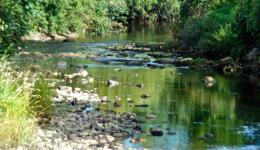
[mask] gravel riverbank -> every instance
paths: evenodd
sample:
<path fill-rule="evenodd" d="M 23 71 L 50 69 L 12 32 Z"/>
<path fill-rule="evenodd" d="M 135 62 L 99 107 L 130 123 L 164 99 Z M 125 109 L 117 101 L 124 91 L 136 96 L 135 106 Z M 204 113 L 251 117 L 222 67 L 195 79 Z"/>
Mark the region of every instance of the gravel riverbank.
<path fill-rule="evenodd" d="M 98 106 L 100 102 L 100 98 L 95 92 L 87 91 L 82 91 L 78 88 L 74 90 L 70 87 L 63 86 L 56 89 L 56 95 L 53 99 L 54 103 L 55 111 L 51 119 L 48 123 L 36 129 L 36 132 L 32 139 L 29 143 L 19 147 L 19 149 L 29 149 L 33 150 L 37 149 L 50 150 L 73 150 L 96 149 L 124 149 L 123 145 L 119 142 L 119 139 L 123 139 L 132 136 L 136 133 L 141 132 L 140 125 L 139 125 L 135 114 L 131 113 L 117 114 L 113 111 L 107 112 L 100 111 Z"/>

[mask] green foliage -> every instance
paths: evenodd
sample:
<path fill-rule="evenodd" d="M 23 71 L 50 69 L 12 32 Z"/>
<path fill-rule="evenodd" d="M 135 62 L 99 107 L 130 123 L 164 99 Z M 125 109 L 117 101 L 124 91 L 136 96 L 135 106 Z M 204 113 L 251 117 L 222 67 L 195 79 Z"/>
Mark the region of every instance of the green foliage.
<path fill-rule="evenodd" d="M 140 21 L 152 21 L 156 20 L 161 21 L 170 21 L 174 19 L 178 19 L 179 9 L 179 1 L 177 0 L 126 0 L 126 2 L 128 6 L 129 12 L 128 19 L 130 22 L 133 21 L 137 20 Z"/>
<path fill-rule="evenodd" d="M 179 4 L 178 0 L 111 0 L 109 1 L 105 0 L 0 0 L 0 49 L 5 49 L 11 45 L 9 44 L 17 45 L 21 37 L 30 32 L 43 32 L 49 34 L 65 34 L 73 32 L 80 32 L 85 31 L 90 32 L 101 33 L 108 32 L 115 29 L 121 31 L 125 29 L 125 26 L 129 25 L 132 21 L 139 21 L 146 22 L 158 20 L 171 20 L 178 17 Z"/>
<path fill-rule="evenodd" d="M 33 87 L 31 93 L 30 102 L 30 106 L 32 113 L 38 117 L 43 118 L 49 118 L 51 115 L 53 110 L 52 101 L 52 97 L 53 93 L 51 91 L 49 86 L 49 82 L 42 76 L 40 76 L 35 79 Z"/>
<path fill-rule="evenodd" d="M 34 75 L 29 72 L 15 72 L 8 62 L 1 60 L 0 65 L 0 128 L 0 148 L 13 147 L 17 146 L 19 144 L 24 142 L 29 139 L 31 135 L 34 131 L 36 122 L 36 117 L 49 117 L 45 115 L 50 115 L 52 111 L 51 94 L 48 84 L 44 78 L 39 75 Z"/>
<path fill-rule="evenodd" d="M 218 0 L 214 1 L 196 0 L 184 0 L 181 5 L 180 11 L 181 21 L 182 21 L 181 25 L 182 27 L 178 35 L 178 41 L 181 46 L 187 48 L 192 47 L 198 51 L 200 55 L 202 53 L 207 57 L 214 59 L 218 59 L 226 56 L 241 57 L 252 47 L 257 45 L 257 41 L 259 41 L 259 10 L 260 0 L 252 0 L 241 1 L 235 0 Z"/>
<path fill-rule="evenodd" d="M 0 147 L 6 146 L 5 143 L 9 146 L 15 146 L 19 143 L 23 142 L 26 138 L 28 138 L 33 129 L 34 123 L 33 119 L 30 119 L 27 110 L 29 107 L 29 90 L 26 88 L 22 87 L 19 82 L 22 82 L 20 78 L 15 80 L 10 79 L 6 80 L 6 75 L 8 75 L 7 73 L 3 72 L 5 70 L 1 68 L 0 85 L 1 83 L 0 92 L 0 128 L 0 138 L 1 142 Z M 1 67 L 3 67 L 2 64 Z"/>
<path fill-rule="evenodd" d="M 126 25 L 128 24 L 127 22 L 127 18 L 129 11 L 128 13 L 127 3 L 124 1 L 112 0 L 108 2 L 108 8 L 109 18 L 114 21 L 124 23 L 122 24 Z"/>
<path fill-rule="evenodd" d="M 20 37 L 27 33 L 27 29 L 29 20 L 28 16 L 23 6 L 20 1 L 14 1 L 0 0 L 0 48 L 0 53 L 4 53 L 6 52 L 1 49 L 11 49 L 12 44 L 17 44 L 19 41 Z"/>
<path fill-rule="evenodd" d="M 252 11 L 249 12 L 249 27 L 251 30 L 252 31 L 258 32 L 259 35 L 260 28 L 259 24 L 260 26 L 260 1 L 258 0 L 254 0 L 253 2 L 253 6 Z"/>
<path fill-rule="evenodd" d="M 177 19 L 175 20 L 179 19 L 179 8 L 180 4 L 178 0 L 157 0 L 157 2 L 153 7 L 153 11 L 157 13 L 157 20 L 162 21 L 166 20 Z"/>
<path fill-rule="evenodd" d="M 192 61 L 193 66 L 194 65 L 205 64 L 207 60 L 204 58 L 198 57 L 196 58 Z"/>

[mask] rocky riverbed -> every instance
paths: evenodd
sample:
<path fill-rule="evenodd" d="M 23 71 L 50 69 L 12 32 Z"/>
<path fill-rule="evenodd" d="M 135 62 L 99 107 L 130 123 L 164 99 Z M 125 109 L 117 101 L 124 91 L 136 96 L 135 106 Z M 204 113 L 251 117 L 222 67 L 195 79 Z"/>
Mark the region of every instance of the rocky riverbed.
<path fill-rule="evenodd" d="M 37 149 L 50 150 L 72 150 L 95 149 L 124 149 L 123 145 L 116 141 L 133 136 L 142 132 L 139 124 L 136 118 L 136 115 L 132 113 L 128 113 L 118 114 L 112 111 L 101 111 L 98 106 L 101 100 L 96 92 L 92 91 L 83 91 L 78 88 L 74 88 L 66 86 L 61 86 L 56 89 L 56 94 L 53 100 L 55 110 L 50 120 L 46 120 L 44 124 L 38 127 L 31 141 L 28 143 L 19 147 L 19 149 L 29 149 L 33 150 Z"/>
<path fill-rule="evenodd" d="M 95 51 L 88 50 L 84 45 L 77 48 L 79 51 L 75 53 L 75 51 L 71 52 L 46 53 L 36 52 L 32 52 L 24 51 L 20 52 L 18 56 L 25 58 L 26 60 L 35 61 L 42 59 L 46 60 L 54 58 L 70 58 L 77 59 L 90 60 L 94 62 L 106 64 L 124 65 L 131 66 L 145 66 L 153 68 L 163 68 L 167 66 L 188 67 L 194 69 L 215 71 L 226 74 L 238 74 L 242 73 L 251 74 L 259 74 L 259 63 L 258 59 L 259 55 L 259 49 L 256 48 L 245 57 L 245 61 L 241 63 L 231 57 L 227 57 L 217 60 L 209 60 L 205 58 L 190 52 L 170 49 L 165 44 L 157 43 L 143 44 L 139 43 L 129 43 L 125 44 L 114 44 L 103 46 L 105 45 L 98 45 L 94 46 Z"/>

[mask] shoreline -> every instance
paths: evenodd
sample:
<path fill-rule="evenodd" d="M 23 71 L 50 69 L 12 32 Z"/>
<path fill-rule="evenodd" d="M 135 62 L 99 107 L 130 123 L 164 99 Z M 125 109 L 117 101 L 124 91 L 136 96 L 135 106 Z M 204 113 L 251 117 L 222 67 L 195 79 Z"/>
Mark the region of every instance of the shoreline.
<path fill-rule="evenodd" d="M 77 40 L 75 39 L 79 38 L 79 34 L 77 33 L 58 34 L 54 33 L 50 33 L 36 32 L 32 32 L 30 33 L 29 34 L 22 37 L 21 38 L 22 41 L 35 41 L 42 42 L 57 41 L 61 41 L 65 42 Z"/>

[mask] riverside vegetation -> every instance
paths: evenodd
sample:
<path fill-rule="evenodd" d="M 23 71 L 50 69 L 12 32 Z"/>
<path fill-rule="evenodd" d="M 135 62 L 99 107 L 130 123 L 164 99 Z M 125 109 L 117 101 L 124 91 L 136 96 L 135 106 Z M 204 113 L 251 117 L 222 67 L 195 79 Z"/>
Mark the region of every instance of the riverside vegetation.
<path fill-rule="evenodd" d="M 0 118 L 1 122 L 0 137 L 1 142 L 0 147 L 15 147 L 19 144 L 29 139 L 35 129 L 37 120 L 41 117 L 42 118 L 46 118 L 50 117 L 53 109 L 51 103 L 51 99 L 52 95 L 49 88 L 48 81 L 40 74 L 33 74 L 30 72 L 26 72 L 16 71 L 11 65 L 11 64 L 4 60 L 1 60 L 0 81 L 1 86 L 0 91 Z"/>
<path fill-rule="evenodd" d="M 106 33 L 115 30 L 122 31 L 128 28 L 137 21 L 139 25 L 148 25 L 154 22 L 172 22 L 177 25 L 173 30 L 173 39 L 167 43 L 172 51 L 179 50 L 185 53 L 189 53 L 193 58 L 198 58 L 196 62 L 204 62 L 198 60 L 218 60 L 230 56 L 233 58 L 234 62 L 244 63 L 253 61 L 254 66 L 259 60 L 259 23 L 260 21 L 259 16 L 260 4 L 259 0 L 248 0 L 244 1 L 234 0 L 216 0 L 212 1 L 196 0 L 186 0 L 182 1 L 174 0 L 115 0 L 108 1 L 102 0 L 76 0 L 70 1 L 62 0 L 54 1 L 48 0 L 44 1 L 32 0 L 25 1 L 21 0 L 17 1 L 11 0 L 2 0 L 0 5 L 1 9 L 0 24 L 0 41 L 2 52 L 7 51 L 12 51 L 13 47 L 17 47 L 21 37 L 30 33 L 33 35 L 37 32 L 43 33 L 51 39 L 59 39 L 60 36 L 71 37 L 72 33 L 92 32 L 95 33 Z M 255 49 L 253 58 L 247 59 L 244 56 Z"/>

